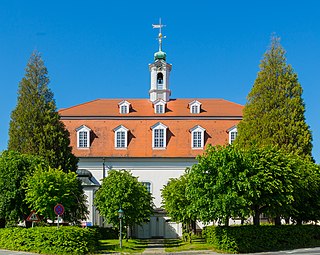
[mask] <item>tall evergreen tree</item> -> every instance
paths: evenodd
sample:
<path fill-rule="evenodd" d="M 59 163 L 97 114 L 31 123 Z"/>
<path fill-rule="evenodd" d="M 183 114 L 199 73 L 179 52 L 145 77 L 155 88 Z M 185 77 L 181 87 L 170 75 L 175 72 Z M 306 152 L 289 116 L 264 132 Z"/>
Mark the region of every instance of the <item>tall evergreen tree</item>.
<path fill-rule="evenodd" d="M 272 146 L 277 146 L 287 152 L 296 154 L 305 157 L 311 157 L 312 143 L 312 136 L 309 127 L 306 123 L 304 114 L 305 112 L 305 106 L 302 97 L 302 89 L 297 76 L 292 67 L 286 63 L 285 51 L 281 45 L 278 37 L 271 38 L 271 45 L 261 62 L 259 72 L 252 89 L 247 98 L 247 102 L 244 109 L 243 115 L 243 119 L 238 126 L 238 132 L 237 143 L 244 148 L 254 145 L 259 147 L 271 145 Z"/>
<path fill-rule="evenodd" d="M 22 153 L 42 156 L 47 160 L 52 168 L 58 168 L 59 166 L 65 171 L 75 171 L 77 167 L 77 158 L 72 154 L 70 145 L 69 134 L 61 120 L 56 110 L 56 105 L 51 91 L 48 87 L 49 82 L 48 73 L 40 54 L 34 51 L 27 64 L 25 76 L 21 81 L 19 85 L 17 107 L 11 112 L 11 119 L 9 131 L 9 135 L 8 150 L 14 150 Z"/>

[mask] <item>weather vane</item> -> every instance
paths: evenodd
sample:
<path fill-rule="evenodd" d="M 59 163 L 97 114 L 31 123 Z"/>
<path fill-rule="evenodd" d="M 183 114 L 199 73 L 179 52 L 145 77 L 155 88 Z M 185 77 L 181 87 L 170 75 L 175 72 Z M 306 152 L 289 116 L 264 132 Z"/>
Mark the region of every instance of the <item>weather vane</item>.
<path fill-rule="evenodd" d="M 166 26 L 161 23 L 161 17 L 159 20 L 159 24 L 152 24 L 153 29 L 154 28 L 159 29 L 159 31 L 158 38 L 157 38 L 159 42 L 159 51 L 162 51 L 162 39 L 166 38 L 166 36 L 163 36 L 162 33 L 162 27 L 164 27 Z"/>

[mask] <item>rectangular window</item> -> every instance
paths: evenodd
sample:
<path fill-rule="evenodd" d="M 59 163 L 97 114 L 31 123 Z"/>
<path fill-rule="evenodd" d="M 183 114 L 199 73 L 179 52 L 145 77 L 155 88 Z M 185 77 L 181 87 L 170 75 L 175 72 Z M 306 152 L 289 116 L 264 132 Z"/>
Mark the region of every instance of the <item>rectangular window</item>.
<path fill-rule="evenodd" d="M 231 132 L 230 135 L 230 143 L 232 144 L 236 138 L 237 136 L 237 132 Z"/>
<path fill-rule="evenodd" d="M 163 109 L 163 105 L 159 104 L 157 105 L 156 106 L 156 113 L 163 113 L 164 112 Z"/>
<path fill-rule="evenodd" d="M 80 131 L 79 134 L 79 147 L 88 147 L 88 132 L 84 131 Z"/>
<path fill-rule="evenodd" d="M 164 146 L 164 130 L 162 129 L 155 129 L 154 132 L 154 147 L 157 148 L 163 148 Z"/>
<path fill-rule="evenodd" d="M 146 188 L 149 193 L 151 193 L 151 183 L 149 182 L 142 182 L 142 183 Z"/>
<path fill-rule="evenodd" d="M 202 146 L 202 132 L 198 131 L 194 131 L 196 132 L 193 132 L 193 147 L 196 148 L 201 148 Z"/>
<path fill-rule="evenodd" d="M 198 106 L 197 105 L 193 105 L 191 109 L 191 112 L 195 114 L 196 113 L 198 113 Z"/>
<path fill-rule="evenodd" d="M 120 131 L 116 132 L 116 147 L 119 148 L 125 148 L 126 146 L 126 136 L 124 131 Z"/>
<path fill-rule="evenodd" d="M 121 114 L 125 114 L 128 113 L 127 108 L 127 106 L 126 105 L 122 105 L 121 108 Z"/>

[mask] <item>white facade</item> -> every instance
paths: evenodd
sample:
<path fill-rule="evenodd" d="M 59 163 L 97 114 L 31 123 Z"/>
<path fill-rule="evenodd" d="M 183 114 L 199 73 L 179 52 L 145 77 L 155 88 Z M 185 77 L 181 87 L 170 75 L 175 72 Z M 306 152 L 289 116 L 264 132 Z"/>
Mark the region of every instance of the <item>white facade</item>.
<path fill-rule="evenodd" d="M 162 204 L 161 193 L 163 186 L 167 184 L 170 178 L 178 178 L 184 173 L 186 168 L 191 166 L 198 162 L 194 159 L 188 158 L 80 158 L 78 165 L 80 169 L 85 169 L 91 172 L 94 180 L 101 184 L 103 177 L 107 177 L 109 169 L 123 169 L 130 170 L 133 175 L 137 177 L 140 182 L 151 182 L 151 193 L 154 198 L 153 201 L 156 209 L 156 213 L 151 218 L 149 222 L 135 228 L 133 233 L 140 238 L 150 238 L 154 237 L 169 238 L 175 238 L 182 235 L 181 225 L 171 221 L 160 208 Z M 98 187 L 94 186 L 95 187 L 85 187 L 85 193 L 88 197 L 88 207 L 90 212 L 87 221 L 95 225 L 102 225 L 102 221 L 93 204 L 94 194 Z"/>

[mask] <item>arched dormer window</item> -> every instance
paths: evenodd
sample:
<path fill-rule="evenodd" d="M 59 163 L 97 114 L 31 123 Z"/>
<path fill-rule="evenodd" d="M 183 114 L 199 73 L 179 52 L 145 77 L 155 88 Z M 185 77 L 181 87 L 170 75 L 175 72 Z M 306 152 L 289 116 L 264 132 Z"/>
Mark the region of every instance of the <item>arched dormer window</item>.
<path fill-rule="evenodd" d="M 154 104 L 154 112 L 157 114 L 161 114 L 165 113 L 166 104 L 164 100 L 160 99 L 159 99 L 155 101 Z"/>
<path fill-rule="evenodd" d="M 191 135 L 191 145 L 192 149 L 203 149 L 204 145 L 204 137 L 205 129 L 198 125 L 190 129 Z"/>
<path fill-rule="evenodd" d="M 229 144 L 232 144 L 235 140 L 237 136 L 238 132 L 237 134 L 237 128 L 238 127 L 235 126 L 231 127 L 229 130 L 228 128 L 229 138 Z"/>
<path fill-rule="evenodd" d="M 128 134 L 129 129 L 121 125 L 114 129 L 115 135 L 115 148 L 125 149 L 127 148 Z"/>
<path fill-rule="evenodd" d="M 163 88 L 163 75 L 160 71 L 157 75 L 157 88 L 158 90 L 162 90 Z"/>
<path fill-rule="evenodd" d="M 122 114 L 128 114 L 130 111 L 130 105 L 132 105 L 128 102 L 124 100 L 125 101 L 120 101 L 122 102 L 118 103 L 119 109 L 119 113 Z"/>
<path fill-rule="evenodd" d="M 195 114 L 199 114 L 201 111 L 201 103 L 199 101 L 195 100 L 189 103 L 190 113 Z"/>
<path fill-rule="evenodd" d="M 153 149 L 164 149 L 166 148 L 167 126 L 159 122 L 157 123 L 151 127 L 152 131 L 152 145 Z"/>
<path fill-rule="evenodd" d="M 91 129 L 84 125 L 82 125 L 76 129 L 77 135 L 77 147 L 80 148 L 89 148 L 90 146 L 90 135 Z"/>

